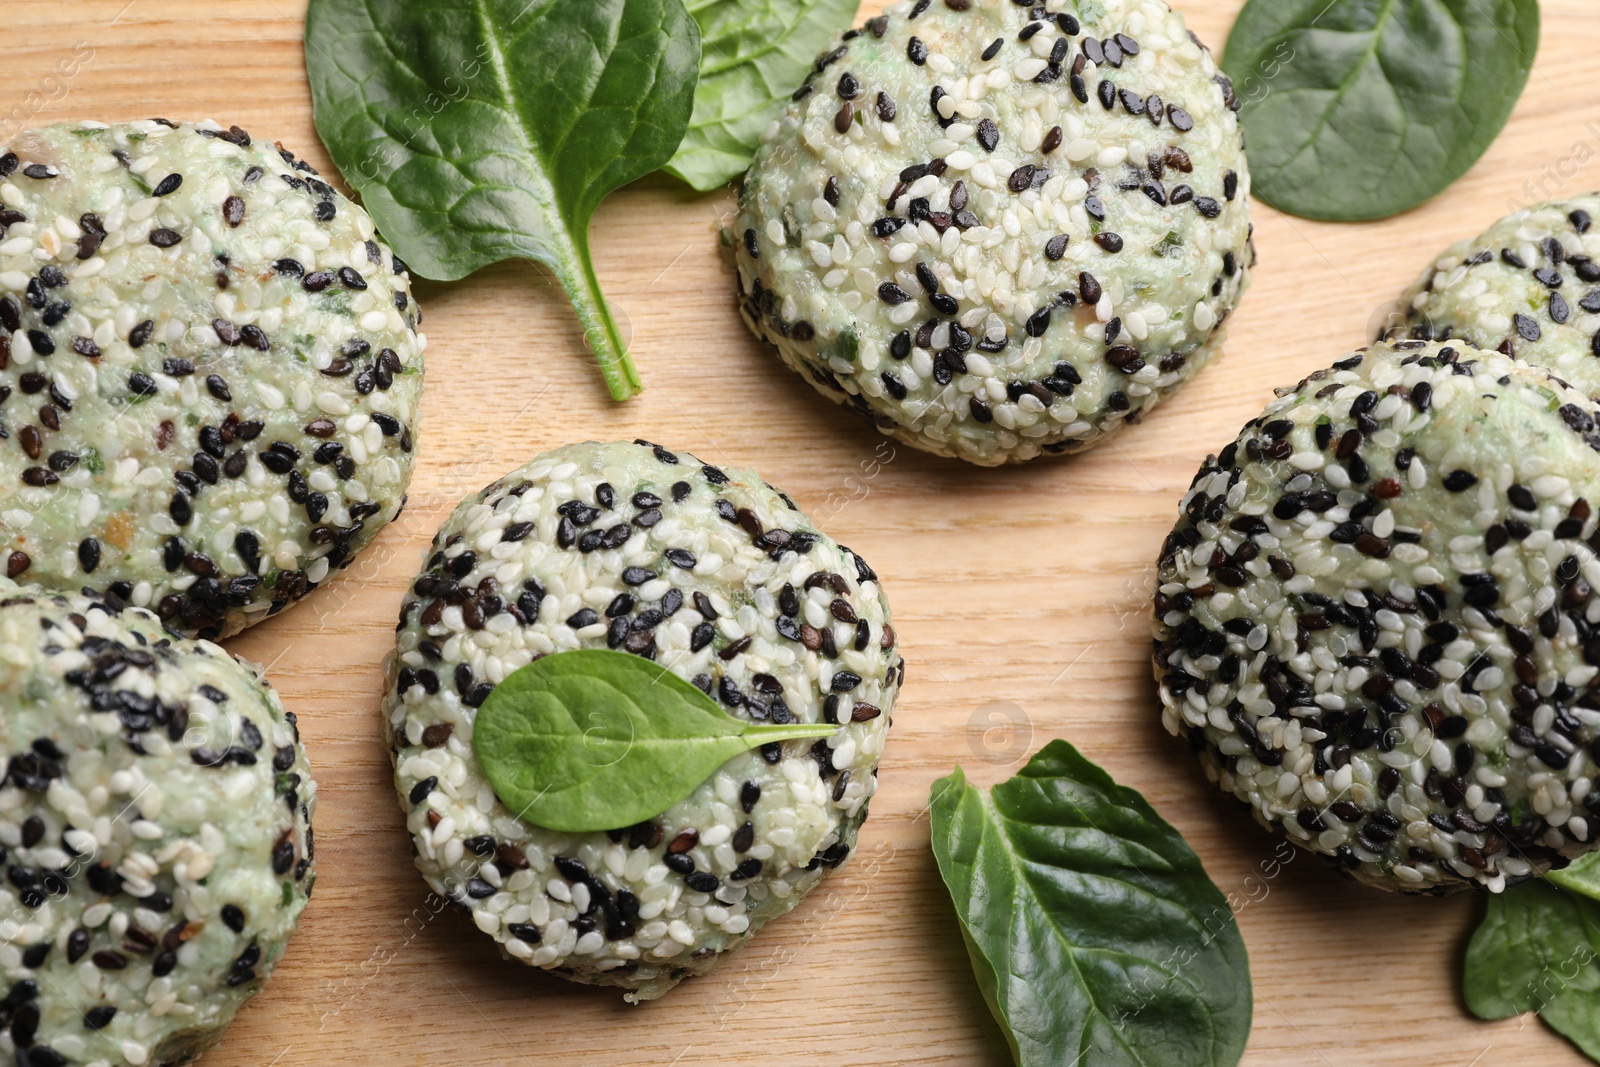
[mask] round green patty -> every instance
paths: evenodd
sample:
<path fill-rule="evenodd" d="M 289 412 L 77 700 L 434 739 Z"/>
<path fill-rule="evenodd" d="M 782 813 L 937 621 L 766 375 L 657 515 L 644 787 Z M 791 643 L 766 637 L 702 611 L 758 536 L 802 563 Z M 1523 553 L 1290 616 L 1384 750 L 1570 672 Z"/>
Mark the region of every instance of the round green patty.
<path fill-rule="evenodd" d="M 573 980 L 626 989 L 629 1001 L 657 998 L 687 976 L 703 973 L 798 901 L 851 855 L 870 800 L 904 666 L 877 576 L 860 557 L 826 537 L 788 498 L 751 471 L 716 468 L 685 454 L 638 442 L 572 445 L 543 454 L 462 503 L 438 533 L 425 569 L 406 598 L 384 708 L 395 758 L 395 779 L 415 845 L 417 865 L 435 891 L 464 905 L 507 955 Z M 731 759 L 691 794 L 654 819 L 610 832 L 565 834 L 529 824 L 498 801 L 471 747 L 476 710 L 506 676 L 538 656 L 580 648 L 611 648 L 648 658 L 713 695 L 731 715 L 754 722 L 841 723 L 838 733 L 822 740 L 774 743 Z"/>
<path fill-rule="evenodd" d="M 0 149 L 0 574 L 52 589 L 94 591 L 153 611 L 176 630 L 205 637 L 226 636 L 289 605 L 347 563 L 400 509 L 411 473 L 424 344 L 405 266 L 376 238 L 370 218 L 289 153 L 232 128 L 155 120 L 118 125 L 66 124 L 25 131 Z"/>
<path fill-rule="evenodd" d="M 1533 206 L 1504 217 L 1479 236 L 1456 243 L 1442 253 L 1400 299 L 1397 322 L 1385 329 L 1388 336 L 1443 340 L 1457 336 L 1482 349 L 1495 349 L 1546 369 L 1589 396 L 1600 396 L 1600 232 L 1593 224 L 1600 211 L 1600 195 L 1590 194 Z"/>
<path fill-rule="evenodd" d="M 959 4 L 896 3 L 822 56 L 792 105 L 772 124 L 743 183 L 734 238 L 743 315 L 751 329 L 818 390 L 864 414 L 886 433 L 931 452 L 991 465 L 1087 448 L 1190 379 L 1218 349 L 1220 327 L 1238 301 L 1253 261 L 1248 210 L 1249 180 L 1231 86 L 1177 14 L 1159 0 L 1113 0 L 1057 11 L 996 0 Z"/>
<path fill-rule="evenodd" d="M 1167 729 L 1186 737 L 1213 780 L 1248 804 L 1257 818 L 1366 883 L 1406 891 L 1441 892 L 1470 885 L 1498 891 L 1592 850 L 1600 821 L 1600 793 L 1593 790 L 1600 723 L 1600 563 L 1593 546 L 1600 529 L 1600 412 L 1595 403 L 1537 368 L 1463 345 L 1405 341 L 1357 352 L 1287 391 L 1200 469 L 1161 555 L 1155 607 L 1155 664 Z"/>
<path fill-rule="evenodd" d="M 175 638 L 152 613 L 85 596 L 41 594 L 0 580 L 0 761 L 0 832 L 7 878 L 0 888 L 0 1024 L 8 1028 L 18 1064 L 97 1064 L 121 1067 L 186 1063 L 217 1042 L 240 1006 L 260 990 L 295 928 L 314 884 L 310 819 L 317 791 L 292 717 L 252 668 L 208 642 Z"/>

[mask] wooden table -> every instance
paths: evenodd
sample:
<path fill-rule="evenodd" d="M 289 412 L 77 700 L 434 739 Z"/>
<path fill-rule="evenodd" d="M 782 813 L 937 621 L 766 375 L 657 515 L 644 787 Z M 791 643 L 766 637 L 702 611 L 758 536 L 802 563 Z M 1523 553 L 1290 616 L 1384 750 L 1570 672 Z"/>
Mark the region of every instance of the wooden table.
<path fill-rule="evenodd" d="M 1007 777 L 1047 739 L 1065 735 L 1183 830 L 1221 889 L 1235 896 L 1255 979 L 1256 1025 L 1245 1063 L 1340 1067 L 1379 1064 L 1475 1065 L 1585 1062 L 1531 1016 L 1487 1025 L 1468 1016 L 1458 995 L 1458 966 L 1477 901 L 1397 898 L 1332 880 L 1305 854 L 1265 880 L 1274 842 L 1215 790 L 1159 724 L 1146 621 L 1155 554 L 1196 466 L 1284 385 L 1364 342 L 1385 307 L 1444 243 L 1480 230 L 1518 201 L 1600 186 L 1600 13 L 1591 0 L 1545 0 L 1543 49 L 1510 126 L 1468 176 L 1436 201 L 1395 220 L 1367 225 L 1315 224 L 1255 206 L 1260 265 L 1219 362 L 1141 424 L 1084 457 L 983 471 L 885 444 L 780 368 L 740 325 L 715 237 L 733 202 L 652 177 L 604 203 L 593 232 L 598 271 L 628 331 L 648 391 L 625 406 L 607 400 L 561 291 L 535 266 L 505 263 L 460 284 L 419 286 L 431 346 L 418 468 L 407 513 L 339 579 L 292 611 L 231 642 L 232 650 L 262 663 L 301 722 L 320 785 L 317 893 L 274 981 L 240 1017 L 206 1067 L 354 1064 L 955 1064 L 1003 1067 L 1005 1046 L 978 994 L 928 846 L 928 786 L 958 762 L 984 784 Z M 454 502 L 543 449 L 571 441 L 645 436 L 721 464 L 757 466 L 882 574 L 910 669 L 872 814 L 853 862 L 716 972 L 642 1008 L 503 960 L 464 917 L 430 910 L 396 803 L 376 713 L 395 612 L 427 541 Z M 302 3 L 284 0 L 0 0 L 0 141 L 20 126 L 73 119 L 214 118 L 278 139 L 323 167 L 302 63 Z M 1193 29 L 1220 49 L 1239 0 L 1185 0 Z"/>

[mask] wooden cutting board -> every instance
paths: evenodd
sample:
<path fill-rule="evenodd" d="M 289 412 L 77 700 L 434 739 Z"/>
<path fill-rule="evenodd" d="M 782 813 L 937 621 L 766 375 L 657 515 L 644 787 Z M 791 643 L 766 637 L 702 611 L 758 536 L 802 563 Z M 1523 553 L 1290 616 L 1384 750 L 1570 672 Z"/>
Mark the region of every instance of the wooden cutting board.
<path fill-rule="evenodd" d="M 333 584 L 229 646 L 261 664 L 301 722 L 319 783 L 317 893 L 268 989 L 242 1013 L 206 1067 L 385 1065 L 959 1064 L 1004 1067 L 1006 1048 L 977 991 L 928 846 L 928 786 L 958 763 L 983 784 L 1010 776 L 1047 739 L 1066 736 L 1184 831 L 1236 908 L 1251 957 L 1257 1011 L 1246 1064 L 1326 1067 L 1585 1063 L 1532 1016 L 1487 1025 L 1465 1013 L 1457 976 L 1476 901 L 1398 898 L 1333 880 L 1306 854 L 1276 866 L 1273 841 L 1216 791 L 1159 724 L 1146 621 L 1154 558 L 1196 467 L 1268 401 L 1273 385 L 1289 384 L 1362 343 L 1391 301 L 1445 243 L 1478 232 L 1517 202 L 1600 187 L 1600 11 L 1591 0 L 1546 0 L 1538 66 L 1508 128 L 1469 175 L 1433 203 L 1399 218 L 1366 225 L 1312 224 L 1254 205 L 1260 263 L 1221 360 L 1141 424 L 1088 455 L 1016 469 L 978 470 L 890 445 L 802 385 L 745 333 L 716 240 L 732 194 L 699 195 L 666 178 L 650 178 L 604 202 L 592 233 L 598 271 L 630 338 L 648 391 L 624 406 L 607 399 L 561 291 L 533 265 L 501 264 L 457 285 L 420 284 L 430 346 L 419 464 L 406 514 Z M 438 911 L 413 868 L 376 714 L 397 606 L 430 537 L 453 503 L 541 450 L 570 441 L 643 436 L 723 465 L 756 466 L 880 570 L 910 672 L 859 855 L 797 909 L 712 973 L 643 1008 L 503 960 L 466 918 Z M 74 119 L 215 118 L 284 144 L 328 170 L 313 128 L 302 57 L 303 3 L 287 0 L 0 0 L 0 142 L 21 126 Z M 1182 0 L 1196 33 L 1220 50 L 1239 0 Z"/>

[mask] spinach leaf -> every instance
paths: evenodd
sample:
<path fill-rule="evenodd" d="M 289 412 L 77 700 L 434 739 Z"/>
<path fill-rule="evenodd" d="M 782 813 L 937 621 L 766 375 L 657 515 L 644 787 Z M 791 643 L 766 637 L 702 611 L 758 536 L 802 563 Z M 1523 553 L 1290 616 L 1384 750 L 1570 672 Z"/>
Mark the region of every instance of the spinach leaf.
<path fill-rule="evenodd" d="M 711 190 L 746 172 L 762 132 L 801 82 L 828 41 L 855 16 L 859 0 L 686 0 L 686 6 L 700 27 L 702 38 L 701 71 L 689 130 L 667 169 L 698 190 Z"/>
<path fill-rule="evenodd" d="M 331 155 L 397 253 L 422 277 L 454 281 L 503 258 L 528 257 L 547 265 L 567 291 L 612 395 L 621 400 L 642 388 L 619 330 L 608 309 L 589 255 L 588 226 L 597 205 L 609 192 L 665 165 L 677 148 L 690 116 L 699 60 L 699 29 L 676 0 L 310 0 L 306 26 L 306 55 L 316 126 Z"/>
<path fill-rule="evenodd" d="M 1246 952 L 1229 905 L 1178 832 L 1157 815 L 1137 792 L 1119 786 L 1069 744 L 1058 740 L 1044 747 L 1017 776 L 986 793 L 968 784 L 960 770 L 934 784 L 931 803 L 932 845 L 942 877 L 951 893 L 980 987 L 1009 1039 L 1019 1067 L 1237 1064 L 1248 1037 L 1253 1005 Z"/>
<path fill-rule="evenodd" d="M 1540 21 L 1537 0 L 1372 0 L 1358 3 L 1323 0 L 1249 0 L 1231 29 L 1223 64 L 1244 103 L 1241 118 L 1247 135 L 1254 193 L 1271 206 L 1307 218 L 1350 221 L 1389 217 L 1425 202 L 1468 171 L 1504 126 L 1525 84 L 1537 50 Z"/>
<path fill-rule="evenodd" d="M 1600 1062 L 1600 902 L 1562 890 L 1543 881 L 1535 881 L 1489 896 L 1485 917 L 1469 943 L 1464 964 L 1463 990 L 1468 1009 L 1483 1019 L 1500 1019 L 1535 1010 L 1550 1027 L 1574 1042 L 1587 1056 Z"/>
<path fill-rule="evenodd" d="M 1552 870 L 1546 876 L 1548 881 L 1568 891 L 1600 900 L 1600 853 L 1592 852 L 1572 862 L 1568 867 L 1561 870 Z"/>
<path fill-rule="evenodd" d="M 655 817 L 683 799 L 732 757 L 769 742 L 830 736 L 840 728 L 830 724 L 753 724 L 731 717 L 699 689 L 659 665 L 625 652 L 588 648 L 549 655 L 521 667 L 501 682 L 477 711 L 473 731 L 473 752 L 499 800 L 522 819 L 559 832 L 584 832 L 622 828 Z"/>

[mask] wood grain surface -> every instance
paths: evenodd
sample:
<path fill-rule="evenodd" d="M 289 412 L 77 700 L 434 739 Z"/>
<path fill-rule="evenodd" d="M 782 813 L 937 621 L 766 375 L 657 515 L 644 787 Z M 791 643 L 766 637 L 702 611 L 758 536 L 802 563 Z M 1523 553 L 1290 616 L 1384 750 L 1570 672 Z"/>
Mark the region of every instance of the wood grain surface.
<path fill-rule="evenodd" d="M 1006 1048 L 977 991 L 928 846 L 928 786 L 958 762 L 984 784 L 1010 776 L 1047 739 L 1066 736 L 1184 831 L 1236 908 L 1251 957 L 1257 1007 L 1247 1065 L 1580 1064 L 1582 1058 L 1531 1016 L 1490 1025 L 1470 1018 L 1459 996 L 1459 964 L 1477 901 L 1398 898 L 1335 880 L 1303 853 L 1271 876 L 1275 843 L 1214 789 L 1159 724 L 1146 621 L 1154 558 L 1193 473 L 1272 393 L 1363 342 L 1390 302 L 1444 243 L 1479 231 L 1518 202 L 1600 187 L 1600 7 L 1591 0 L 1545 0 L 1543 44 L 1527 90 L 1505 132 L 1468 176 L 1434 202 L 1397 219 L 1366 225 L 1313 224 L 1255 206 L 1260 263 L 1220 361 L 1153 415 L 1090 454 L 1016 469 L 980 470 L 887 444 L 784 371 L 742 328 L 716 238 L 732 194 L 696 195 L 667 178 L 650 178 L 607 199 L 592 232 L 599 274 L 624 323 L 648 391 L 624 406 L 607 399 L 561 291 L 535 266 L 503 263 L 457 285 L 420 284 L 430 345 L 418 467 L 407 512 L 340 578 L 296 608 L 229 643 L 261 664 L 300 719 L 319 783 L 317 893 L 281 967 L 205 1066 L 397 1065 L 952 1064 L 1004 1067 Z M 397 605 L 431 535 L 456 500 L 544 449 L 574 440 L 642 437 L 694 452 L 709 462 L 757 467 L 878 568 L 911 669 L 860 850 L 854 861 L 717 971 L 641 1008 L 503 960 L 467 919 L 440 910 L 413 868 L 376 713 Z M 279 0 L 0 0 L 0 143 L 21 126 L 73 119 L 214 118 L 282 142 L 327 170 L 313 127 L 302 56 L 303 3 Z M 1220 49 L 1239 0 L 1183 0 L 1194 30 Z"/>

